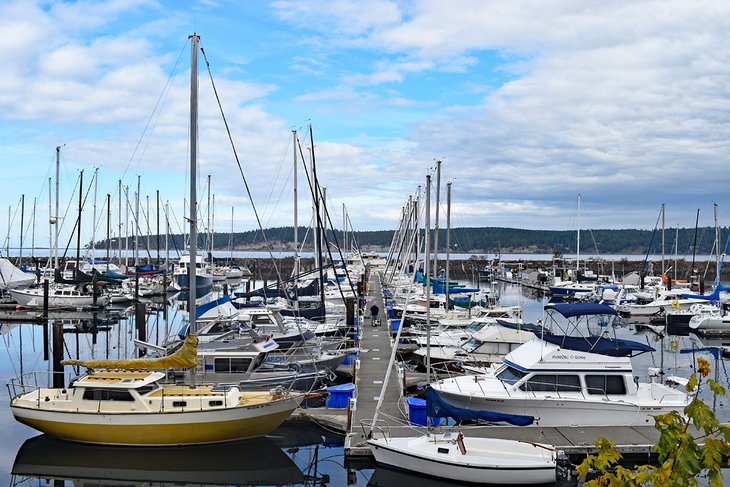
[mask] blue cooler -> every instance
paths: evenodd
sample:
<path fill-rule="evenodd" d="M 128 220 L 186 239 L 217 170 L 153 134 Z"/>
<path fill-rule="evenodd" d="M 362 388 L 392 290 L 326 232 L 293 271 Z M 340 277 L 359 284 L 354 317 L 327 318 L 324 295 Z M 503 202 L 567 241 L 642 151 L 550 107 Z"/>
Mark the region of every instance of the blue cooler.
<path fill-rule="evenodd" d="M 355 386 L 353 383 L 339 385 L 326 387 L 329 394 L 329 397 L 326 402 L 326 408 L 347 408 L 348 406 L 349 399 L 353 397 Z"/>

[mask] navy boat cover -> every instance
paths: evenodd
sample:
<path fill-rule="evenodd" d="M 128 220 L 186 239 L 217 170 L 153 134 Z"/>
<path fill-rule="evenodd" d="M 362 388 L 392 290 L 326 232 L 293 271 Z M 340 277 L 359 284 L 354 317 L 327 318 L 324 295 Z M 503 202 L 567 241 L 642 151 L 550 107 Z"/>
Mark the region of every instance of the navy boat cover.
<path fill-rule="evenodd" d="M 546 335 L 541 338 L 547 342 L 554 344 L 567 349 L 601 354 L 610 356 L 621 357 L 631 356 L 635 351 L 640 353 L 654 351 L 656 350 L 649 345 L 634 341 L 621 339 L 614 339 L 598 336 L 589 336 L 585 337 L 560 335 Z"/>
<path fill-rule="evenodd" d="M 557 303 L 546 305 L 545 310 L 553 309 L 565 317 L 569 318 L 577 316 L 592 315 L 617 315 L 618 313 L 615 309 L 606 304 L 598 303 Z"/>

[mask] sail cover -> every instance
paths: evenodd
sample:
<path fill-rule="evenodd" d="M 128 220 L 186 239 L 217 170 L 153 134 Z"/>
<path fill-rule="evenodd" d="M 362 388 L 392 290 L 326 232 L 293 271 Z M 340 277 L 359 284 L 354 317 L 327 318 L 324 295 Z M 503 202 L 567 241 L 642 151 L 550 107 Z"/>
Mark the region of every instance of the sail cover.
<path fill-rule="evenodd" d="M 135 370 L 148 370 L 174 368 L 194 368 L 197 364 L 197 350 L 198 338 L 194 335 L 189 335 L 185 340 L 182 346 L 176 352 L 171 355 L 157 358 L 144 358 L 109 360 L 65 360 L 60 363 L 64 365 L 82 366 L 90 369 L 112 369 Z"/>
<path fill-rule="evenodd" d="M 426 408 L 427 416 L 441 418 L 450 417 L 458 421 L 463 420 L 482 420 L 490 422 L 505 422 L 517 426 L 527 426 L 534 422 L 534 416 L 515 415 L 483 410 L 472 410 L 454 406 L 444 401 L 433 388 L 429 387 L 426 392 Z"/>

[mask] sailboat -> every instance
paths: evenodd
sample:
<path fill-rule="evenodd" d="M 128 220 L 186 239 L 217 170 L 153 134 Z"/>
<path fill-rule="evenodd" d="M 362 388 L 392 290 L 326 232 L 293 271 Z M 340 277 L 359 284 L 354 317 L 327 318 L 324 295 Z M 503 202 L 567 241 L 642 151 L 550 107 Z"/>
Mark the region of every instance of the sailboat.
<path fill-rule="evenodd" d="M 12 381 L 8 388 L 11 393 L 10 408 L 16 420 L 49 435 L 68 440 L 94 444 L 162 446 L 215 443 L 263 436 L 271 432 L 297 408 L 302 396 L 268 392 L 243 391 L 234 386 L 204 386 L 186 385 L 166 385 L 161 382 L 166 375 L 158 369 L 181 368 L 194 369 L 197 365 L 197 337 L 193 332 L 178 351 L 170 356 L 152 359 L 65 361 L 61 364 L 83 366 L 91 371 L 65 388 L 27 388 L 28 381 Z M 193 33 L 191 37 L 192 60 L 191 75 L 191 167 L 190 252 L 193 262 L 196 254 L 196 233 L 195 178 L 197 143 L 197 53 L 199 37 Z M 196 332 L 196 287 L 190 288 L 190 330 Z M 195 282 L 195 266 L 190 268 L 190 282 Z"/>
<path fill-rule="evenodd" d="M 389 376 L 396 355 L 394 346 L 369 435 L 368 443 L 376 460 L 380 464 L 447 480 L 464 482 L 504 484 L 533 484 L 555 482 L 556 474 L 556 450 L 550 445 L 492 438 L 473 437 L 465 438 L 462 431 L 434 434 L 430 431 L 425 435 L 402 437 L 393 437 L 382 428 L 376 427 L 378 413 L 384 399 Z M 426 273 L 426 300 L 429 298 L 429 236 L 430 177 L 427 177 L 426 187 L 425 256 L 424 268 Z M 393 343 L 399 343 L 401 327 Z M 430 355 L 426 356 L 427 369 L 430 369 Z M 372 436 L 376 429 L 383 433 L 378 437 Z M 430 335 L 426 349 L 430 351 Z"/>

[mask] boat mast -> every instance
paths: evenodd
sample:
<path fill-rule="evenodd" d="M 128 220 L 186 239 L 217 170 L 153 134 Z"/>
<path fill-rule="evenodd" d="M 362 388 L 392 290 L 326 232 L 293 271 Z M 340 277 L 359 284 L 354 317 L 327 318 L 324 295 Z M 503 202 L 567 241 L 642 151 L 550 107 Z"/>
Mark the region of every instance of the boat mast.
<path fill-rule="evenodd" d="M 98 167 L 96 167 L 94 175 L 94 193 L 92 219 L 92 229 L 91 252 L 91 257 L 95 262 L 95 232 L 96 228 L 97 206 L 97 201 L 98 179 Z"/>
<path fill-rule="evenodd" d="M 52 203 L 52 181 L 50 177 L 48 179 L 48 193 L 49 201 L 48 199 L 49 222 L 49 257 L 46 264 L 46 268 L 50 268 L 52 263 L 53 251 L 53 233 L 54 225 L 56 221 L 53 214 Z"/>
<path fill-rule="evenodd" d="M 55 197 L 55 216 L 54 221 L 55 227 L 54 231 L 55 235 L 53 252 L 54 262 L 54 268 L 58 268 L 58 256 L 59 234 L 59 219 L 60 211 L 59 190 L 60 168 L 60 150 L 61 146 L 56 146 L 56 152 Z"/>
<path fill-rule="evenodd" d="M 577 234 L 576 257 L 576 281 L 577 279 L 578 273 L 580 269 L 580 211 L 581 195 L 582 194 L 578 193 L 577 198 Z"/>
<path fill-rule="evenodd" d="M 293 244 L 294 248 L 294 261 L 293 276 L 298 276 L 299 274 L 300 260 L 298 242 L 298 184 L 297 161 L 297 131 L 292 129 L 293 143 L 293 174 L 294 220 L 293 236 L 294 240 Z M 294 304 L 298 307 L 298 301 Z"/>
<path fill-rule="evenodd" d="M 446 307 L 447 313 L 449 308 L 450 264 L 450 240 L 451 218 L 451 190 L 452 184 L 450 181 L 447 185 L 447 221 L 446 244 L 446 285 L 445 289 L 446 293 Z"/>
<path fill-rule="evenodd" d="M 434 238 L 433 249 L 434 253 L 433 268 L 433 274 L 434 278 L 437 277 L 438 253 L 439 231 L 440 188 L 441 174 L 441 160 L 436 160 L 436 177 L 435 210 L 434 233 Z"/>
<path fill-rule="evenodd" d="M 425 284 L 426 314 L 426 342 L 427 352 L 426 357 L 427 379 L 427 383 L 431 382 L 430 344 L 431 340 L 430 305 L 431 278 L 430 273 L 430 203 L 431 181 L 431 175 L 426 175 L 426 187 L 425 192 L 426 196 L 425 211 L 425 219 L 424 223 L 425 229 L 425 239 L 424 243 L 425 247 L 424 256 Z"/>
<path fill-rule="evenodd" d="M 23 241 L 24 219 L 24 208 L 25 196 L 23 193 L 21 196 L 21 212 L 20 229 L 19 250 L 18 267 L 22 269 L 23 247 Z M 719 268 L 719 263 L 718 266 Z"/>
<path fill-rule="evenodd" d="M 83 197 L 83 175 L 84 171 L 82 169 L 80 173 L 79 194 L 78 221 L 77 230 L 77 241 L 76 264 L 74 268 L 74 279 L 79 280 L 80 262 L 81 232 Z"/>
<path fill-rule="evenodd" d="M 196 321 L 196 295 L 197 231 L 197 203 L 196 184 L 197 176 L 196 172 L 197 166 L 198 94 L 198 56 L 197 52 L 199 39 L 198 34 L 190 35 L 191 42 L 190 115 L 190 192 L 189 245 L 190 263 L 188 267 L 189 301 L 189 326 L 190 334 L 197 334 Z M 191 374 L 194 381 L 194 369 Z"/>

